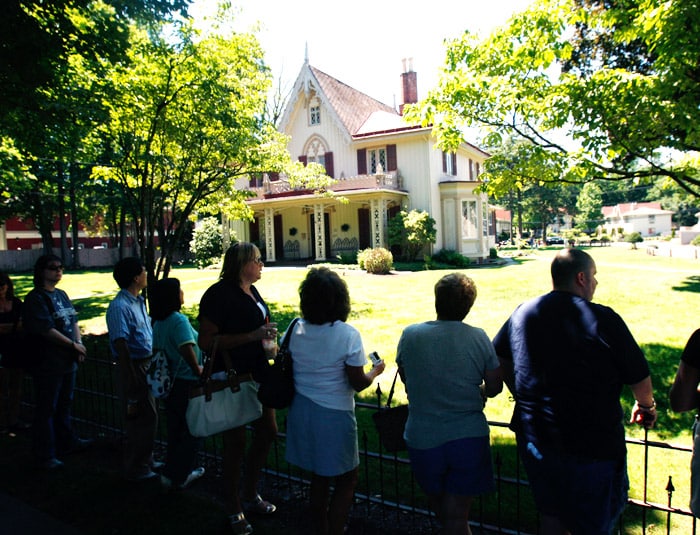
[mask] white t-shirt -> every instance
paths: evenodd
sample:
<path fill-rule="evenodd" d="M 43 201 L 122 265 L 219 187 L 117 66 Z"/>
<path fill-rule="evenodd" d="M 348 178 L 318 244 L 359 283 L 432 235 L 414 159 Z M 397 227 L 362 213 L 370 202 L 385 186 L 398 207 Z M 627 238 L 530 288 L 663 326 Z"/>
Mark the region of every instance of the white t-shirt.
<path fill-rule="evenodd" d="M 355 328 L 341 321 L 319 325 L 310 324 L 301 319 L 297 323 L 291 335 L 289 347 L 292 354 L 295 386 L 296 392 L 327 408 L 341 410 L 354 410 L 354 389 L 350 386 L 345 366 L 363 366 L 367 363 L 360 334 Z"/>

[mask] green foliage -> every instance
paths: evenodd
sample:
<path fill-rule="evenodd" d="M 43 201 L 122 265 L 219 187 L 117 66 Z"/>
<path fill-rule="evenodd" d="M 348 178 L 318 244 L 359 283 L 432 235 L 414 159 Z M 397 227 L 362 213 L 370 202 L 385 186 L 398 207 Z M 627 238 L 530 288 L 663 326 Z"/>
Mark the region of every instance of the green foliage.
<path fill-rule="evenodd" d="M 464 256 L 460 253 L 456 251 L 447 249 L 443 249 L 432 256 L 432 262 L 460 268 L 464 268 L 468 267 L 470 263 L 470 259 Z"/>
<path fill-rule="evenodd" d="M 393 256 L 391 252 L 384 248 L 370 248 L 359 252 L 357 256 L 359 268 L 373 274 L 388 274 L 393 268 Z"/>
<path fill-rule="evenodd" d="M 700 246 L 700 235 L 699 235 L 692 239 L 691 244 L 695 246 Z"/>
<path fill-rule="evenodd" d="M 436 237 L 435 220 L 425 211 L 412 210 L 408 212 L 402 210 L 388 222 L 388 240 L 390 245 L 399 247 L 401 250 L 401 258 L 407 261 L 415 261 L 421 254 L 427 245 L 435 243 Z"/>
<path fill-rule="evenodd" d="M 643 2 L 592 2 L 581 0 L 540 0 L 482 40 L 468 31 L 447 44 L 445 66 L 438 85 L 419 106 L 410 106 L 405 112 L 407 119 L 433 126 L 440 148 L 452 150 L 462 141 L 467 127 L 484 128 L 492 146 L 511 136 L 526 141 L 527 158 L 515 160 L 514 176 L 531 183 L 558 181 L 584 183 L 595 179 L 648 181 L 661 174 L 700 197 L 700 168 L 696 142 L 700 136 L 700 87 L 697 83 L 697 52 L 700 48 L 700 12 L 694 2 L 652 0 Z M 493 182 L 502 178 L 488 169 L 482 179 Z M 538 162 L 545 174 L 536 172 Z M 561 139 L 564 131 L 570 139 Z"/>
<path fill-rule="evenodd" d="M 636 244 L 638 243 L 642 243 L 644 240 L 642 236 L 639 232 L 633 232 L 624 236 L 624 241 L 628 243 L 632 244 L 632 248 L 636 249 Z"/>
<path fill-rule="evenodd" d="M 193 233 L 193 238 L 190 244 L 190 249 L 195 258 L 195 265 L 201 269 L 220 262 L 223 252 L 223 239 L 221 225 L 219 221 L 213 217 L 207 217 L 202 220 L 200 226 L 196 228 Z"/>
<path fill-rule="evenodd" d="M 341 252 L 336 256 L 338 260 L 341 264 L 345 264 L 347 265 L 354 264 L 358 263 L 358 250 L 353 252 Z"/>

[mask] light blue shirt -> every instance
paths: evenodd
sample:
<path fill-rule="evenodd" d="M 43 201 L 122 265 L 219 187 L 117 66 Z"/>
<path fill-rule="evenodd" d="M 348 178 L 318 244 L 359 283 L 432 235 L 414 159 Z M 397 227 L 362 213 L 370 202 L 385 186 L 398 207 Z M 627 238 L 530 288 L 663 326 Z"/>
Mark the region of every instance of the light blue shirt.
<path fill-rule="evenodd" d="M 483 409 L 483 402 L 479 388 L 485 377 L 486 371 L 498 368 L 499 362 L 491 341 L 483 330 L 458 321 L 440 321 L 436 320 L 408 326 L 403 332 L 398 344 L 396 364 L 403 369 L 409 404 L 409 414 L 404 435 L 409 446 L 420 449 L 432 448 L 453 440 L 470 437 L 488 436 L 489 428 Z"/>
<path fill-rule="evenodd" d="M 202 364 L 201 352 L 197 344 L 198 333 L 192 326 L 186 316 L 179 312 L 173 312 L 166 319 L 154 322 L 153 329 L 153 344 L 154 352 L 160 348 L 165 352 L 170 370 L 174 378 L 190 380 L 194 380 L 198 378 L 180 353 L 180 347 L 192 343 L 198 364 Z"/>
<path fill-rule="evenodd" d="M 145 299 L 140 295 L 135 297 L 127 290 L 121 289 L 113 300 L 109 304 L 106 315 L 106 319 L 112 353 L 116 360 L 118 354 L 114 343 L 120 339 L 125 339 L 131 359 L 142 359 L 152 356 L 152 333 L 151 322 L 146 310 Z"/>

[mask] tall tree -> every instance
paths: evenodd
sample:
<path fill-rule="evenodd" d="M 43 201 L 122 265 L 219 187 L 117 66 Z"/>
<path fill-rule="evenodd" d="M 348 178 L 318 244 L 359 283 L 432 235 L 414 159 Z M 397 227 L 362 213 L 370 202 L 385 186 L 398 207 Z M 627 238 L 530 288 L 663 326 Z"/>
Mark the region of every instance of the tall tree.
<path fill-rule="evenodd" d="M 468 32 L 448 44 L 444 71 L 438 86 L 420 105 L 408 110 L 407 116 L 427 124 L 433 122 L 442 147 L 452 148 L 462 139 L 465 126 L 485 128 L 494 140 L 510 135 L 529 140 L 535 157 L 562 169 L 561 174 L 550 179 L 578 183 L 597 179 L 645 181 L 661 175 L 695 196 L 700 196 L 700 11 L 697 0 L 541 0 L 481 41 Z"/>
<path fill-rule="evenodd" d="M 136 31 L 127 64 L 111 73 L 111 83 L 117 94 L 109 103 L 111 119 L 104 133 L 112 142 L 113 164 L 99 170 L 99 175 L 117 182 L 121 187 L 135 229 L 140 252 L 145 262 L 151 281 L 168 273 L 174 253 L 185 240 L 189 220 L 201 209 L 222 210 L 244 214 L 248 211 L 245 201 L 248 193 L 236 187 L 236 180 L 254 172 L 281 170 L 288 159 L 283 140 L 272 124 L 263 120 L 271 75 L 261 59 L 263 55 L 258 42 L 252 34 L 208 35 L 201 39 L 185 24 L 176 33 L 171 26 L 159 32 Z"/>

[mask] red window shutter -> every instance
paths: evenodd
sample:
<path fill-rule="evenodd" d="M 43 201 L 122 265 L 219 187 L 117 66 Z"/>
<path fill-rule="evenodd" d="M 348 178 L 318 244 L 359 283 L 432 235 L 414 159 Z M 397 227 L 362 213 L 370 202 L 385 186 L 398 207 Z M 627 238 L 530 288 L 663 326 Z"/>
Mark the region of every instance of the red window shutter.
<path fill-rule="evenodd" d="M 447 165 L 446 154 L 443 150 L 442 155 L 442 169 L 443 173 L 447 173 Z"/>
<path fill-rule="evenodd" d="M 298 159 L 305 167 L 307 164 L 307 156 L 305 155 L 303 155 L 298 157 Z"/>
<path fill-rule="evenodd" d="M 398 169 L 397 162 L 397 152 L 395 144 L 387 145 L 387 171 L 394 171 Z"/>
<path fill-rule="evenodd" d="M 357 163 L 358 175 L 362 175 L 367 174 L 367 162 L 366 149 L 357 149 Z"/>
<path fill-rule="evenodd" d="M 332 178 L 336 178 L 334 176 L 334 172 L 333 153 L 331 152 L 326 152 L 324 155 L 326 174 Z"/>
<path fill-rule="evenodd" d="M 455 177 L 457 174 L 457 157 L 455 152 L 451 153 L 452 165 L 452 173 Z"/>

